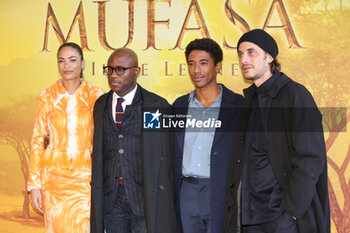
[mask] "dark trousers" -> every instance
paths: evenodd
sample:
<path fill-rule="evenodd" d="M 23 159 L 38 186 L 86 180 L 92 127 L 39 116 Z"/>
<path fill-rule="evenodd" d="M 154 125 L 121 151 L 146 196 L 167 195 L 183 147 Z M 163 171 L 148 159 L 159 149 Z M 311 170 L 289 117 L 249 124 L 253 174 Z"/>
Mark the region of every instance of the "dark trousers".
<path fill-rule="evenodd" d="M 298 233 L 296 225 L 296 221 L 289 215 L 287 213 L 283 212 L 277 219 L 271 222 L 262 224 L 247 226 L 243 227 L 245 228 L 245 233 Z"/>
<path fill-rule="evenodd" d="M 210 233 L 210 214 L 209 199 L 210 201 L 209 179 L 184 178 L 182 184 L 180 192 L 180 210 L 183 232 L 184 233 Z"/>
<path fill-rule="evenodd" d="M 107 233 L 146 233 L 146 225 L 144 216 L 137 216 L 133 213 L 128 201 L 127 198 L 124 187 L 120 185 L 116 199 L 112 209 L 110 213 L 109 213 L 104 216 L 104 226 Z"/>

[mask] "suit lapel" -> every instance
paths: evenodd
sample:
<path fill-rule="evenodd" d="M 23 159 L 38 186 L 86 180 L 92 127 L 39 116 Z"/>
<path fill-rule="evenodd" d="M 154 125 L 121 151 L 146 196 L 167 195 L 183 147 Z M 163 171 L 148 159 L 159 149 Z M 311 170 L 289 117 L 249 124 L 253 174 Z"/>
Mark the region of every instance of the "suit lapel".
<path fill-rule="evenodd" d="M 144 130 L 142 127 L 142 136 L 144 167 L 144 172 L 145 186 L 152 185 L 152 177 L 154 177 L 157 175 L 150 175 L 154 173 L 158 174 L 161 152 L 161 131 L 157 132 Z M 144 89 L 139 85 L 140 90 L 141 88 L 142 108 L 142 115 L 141 117 L 143 121 L 143 111 L 155 111 L 161 107 L 157 99 L 152 97 L 154 96 Z"/>
<path fill-rule="evenodd" d="M 184 139 L 186 127 L 176 127 L 175 130 L 175 134 L 181 154 L 183 154 Z M 188 96 L 186 96 L 183 102 L 178 105 L 182 107 L 179 107 L 174 110 L 176 111 L 175 114 L 179 115 L 186 116 L 188 112 L 189 103 L 188 98 Z M 182 120 L 185 122 L 185 126 L 186 124 L 187 118 L 185 117 L 179 118 L 175 117 L 177 121 Z"/>
<path fill-rule="evenodd" d="M 213 143 L 214 146 L 220 139 L 224 134 L 233 129 L 231 129 L 230 125 L 233 118 L 233 116 L 236 110 L 235 107 L 238 107 L 234 105 L 235 99 L 231 98 L 230 97 L 227 89 L 222 84 L 222 92 L 223 90 L 222 97 L 218 118 L 222 123 L 221 127 L 217 129 L 216 129 L 214 138 Z"/>
<path fill-rule="evenodd" d="M 101 136 L 100 141 L 102 141 L 102 134 L 103 120 L 105 107 L 107 103 L 108 98 L 112 95 L 113 91 L 112 90 L 110 91 L 104 95 L 100 96 L 101 100 L 96 102 L 94 119 L 95 123 L 95 130 L 99 131 L 98 135 Z"/>

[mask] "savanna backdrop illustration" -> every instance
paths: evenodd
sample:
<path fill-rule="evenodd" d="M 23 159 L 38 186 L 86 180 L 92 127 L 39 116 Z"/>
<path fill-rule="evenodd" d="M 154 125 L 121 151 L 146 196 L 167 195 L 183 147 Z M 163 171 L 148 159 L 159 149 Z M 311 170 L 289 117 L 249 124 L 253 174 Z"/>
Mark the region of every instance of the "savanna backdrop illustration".
<path fill-rule="evenodd" d="M 108 91 L 107 79 L 102 73 L 102 67 L 113 49 L 124 46 L 135 50 L 139 56 L 141 72 L 138 82 L 144 87 L 165 97 L 171 104 L 176 97 L 190 92 L 193 88 L 189 78 L 183 49 L 189 41 L 199 37 L 209 37 L 217 41 L 224 50 L 223 68 L 217 80 L 239 94 L 242 90 L 250 85 L 243 80 L 239 69 L 235 46 L 240 36 L 250 29 L 261 28 L 270 33 L 277 41 L 280 51 L 278 58 L 282 65 L 282 71 L 308 88 L 322 111 L 328 160 L 329 178 L 329 192 L 331 208 L 332 232 L 345 233 L 350 229 L 350 135 L 349 131 L 350 79 L 350 0 L 150 0 L 44 0 L 21 1 L 17 0 L 0 0 L 0 7 L 0 75 L 1 79 L 0 96 L 0 231 L 4 233 L 21 232 L 43 232 L 43 217 L 32 209 L 26 187 L 36 97 L 41 89 L 48 87 L 59 78 L 56 61 L 56 50 L 62 42 L 73 41 L 83 46 L 86 65 L 84 76 L 87 81 Z"/>

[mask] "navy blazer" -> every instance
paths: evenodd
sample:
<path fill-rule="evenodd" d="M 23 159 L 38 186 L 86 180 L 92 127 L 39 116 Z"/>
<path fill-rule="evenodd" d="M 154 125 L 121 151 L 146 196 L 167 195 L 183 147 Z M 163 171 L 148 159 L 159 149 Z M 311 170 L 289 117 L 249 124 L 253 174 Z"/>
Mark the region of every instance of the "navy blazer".
<path fill-rule="evenodd" d="M 232 148 L 233 139 L 240 113 L 241 107 L 243 106 L 244 100 L 243 96 L 235 93 L 228 89 L 223 84 L 218 84 L 222 86 L 222 97 L 218 119 L 221 120 L 221 128 L 216 129 L 211 151 L 210 168 L 210 203 L 211 233 L 222 233 L 223 229 L 224 213 L 226 190 L 226 182 Z M 176 204 L 178 220 L 181 226 L 181 221 L 179 207 L 179 195 L 181 186 L 182 168 L 183 150 L 185 134 L 185 128 L 175 128 L 174 159 L 174 173 L 176 197 Z M 175 115 L 186 115 L 188 110 L 189 102 L 189 94 L 177 98 L 173 104 Z"/>

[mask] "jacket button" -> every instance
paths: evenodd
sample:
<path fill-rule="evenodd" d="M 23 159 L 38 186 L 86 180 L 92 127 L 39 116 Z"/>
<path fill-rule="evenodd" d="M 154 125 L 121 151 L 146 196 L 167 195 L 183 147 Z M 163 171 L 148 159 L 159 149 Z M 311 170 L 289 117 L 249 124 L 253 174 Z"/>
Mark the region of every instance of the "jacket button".
<path fill-rule="evenodd" d="M 236 162 L 237 164 L 241 164 L 241 160 L 237 160 Z"/>
<path fill-rule="evenodd" d="M 230 184 L 230 188 L 234 188 L 235 185 L 234 184 Z"/>
<path fill-rule="evenodd" d="M 164 186 L 163 185 L 159 185 L 159 189 L 164 190 Z"/>
<path fill-rule="evenodd" d="M 287 173 L 285 172 L 282 174 L 285 176 L 287 176 Z"/>

